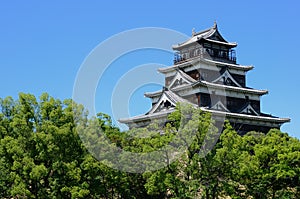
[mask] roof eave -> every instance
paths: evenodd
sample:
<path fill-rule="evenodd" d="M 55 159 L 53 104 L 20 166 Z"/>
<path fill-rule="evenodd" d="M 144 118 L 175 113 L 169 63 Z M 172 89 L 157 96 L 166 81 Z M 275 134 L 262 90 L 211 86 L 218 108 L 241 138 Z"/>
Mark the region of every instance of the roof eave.
<path fill-rule="evenodd" d="M 209 39 L 207 39 L 203 38 L 203 40 L 210 42 L 224 45 L 229 46 L 232 48 L 236 47 L 238 44 L 235 42 L 225 42 Z"/>
<path fill-rule="evenodd" d="M 178 67 L 182 67 L 187 66 L 194 62 L 198 61 L 205 62 L 213 63 L 217 65 L 225 65 L 230 67 L 231 68 L 239 70 L 246 71 L 246 72 L 251 70 L 255 67 L 251 65 L 250 66 L 246 66 L 238 65 L 222 62 L 215 61 L 206 59 L 198 58 L 200 57 L 194 57 L 196 58 L 191 58 L 185 62 L 183 63 L 178 64 L 170 66 L 166 68 L 158 68 L 158 72 L 165 74 L 172 71 L 176 70 Z"/>
<path fill-rule="evenodd" d="M 162 94 L 162 90 L 158 90 L 160 91 L 150 92 L 152 93 L 148 92 L 144 93 L 144 96 L 149 98 L 156 97 L 160 96 Z"/>
<path fill-rule="evenodd" d="M 291 119 L 289 118 L 282 118 L 274 117 L 258 116 L 243 114 L 238 113 L 224 112 L 222 111 L 212 110 L 205 108 L 202 107 L 201 110 L 210 112 L 214 114 L 225 115 L 228 117 L 240 118 L 245 119 L 256 120 L 268 122 L 274 122 L 280 124 L 286 123 L 291 121 Z"/>
<path fill-rule="evenodd" d="M 219 84 L 212 83 L 203 81 L 199 81 L 195 83 L 192 86 L 194 87 L 199 85 L 203 85 L 208 87 L 221 88 L 227 89 L 230 90 L 234 90 L 240 92 L 247 93 L 251 93 L 261 95 L 269 94 L 267 93 L 270 91 L 266 90 L 259 90 L 244 88 L 230 86 Z"/>

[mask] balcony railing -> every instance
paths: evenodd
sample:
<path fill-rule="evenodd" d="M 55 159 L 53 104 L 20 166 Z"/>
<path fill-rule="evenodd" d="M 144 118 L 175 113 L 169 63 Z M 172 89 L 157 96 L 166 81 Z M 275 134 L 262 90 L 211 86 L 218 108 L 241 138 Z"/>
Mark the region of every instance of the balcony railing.
<path fill-rule="evenodd" d="M 224 50 L 209 48 L 203 48 L 201 49 L 197 49 L 191 50 L 188 52 L 181 54 L 179 53 L 175 53 L 174 56 L 174 64 L 178 64 L 189 60 L 191 58 L 195 58 L 195 57 L 211 59 L 220 61 L 224 61 L 232 63 L 236 63 L 236 55 L 235 50 Z"/>

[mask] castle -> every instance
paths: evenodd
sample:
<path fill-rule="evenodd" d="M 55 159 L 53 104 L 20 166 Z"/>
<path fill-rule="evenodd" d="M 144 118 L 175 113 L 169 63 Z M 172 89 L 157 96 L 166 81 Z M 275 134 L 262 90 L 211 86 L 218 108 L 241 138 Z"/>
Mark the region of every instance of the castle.
<path fill-rule="evenodd" d="M 174 111 L 177 103 L 184 102 L 192 105 L 212 114 L 226 117 L 234 128 L 241 134 L 251 131 L 256 131 L 266 133 L 272 128 L 279 128 L 282 124 L 290 121 L 290 118 L 280 118 L 261 112 L 260 100 L 261 96 L 267 94 L 268 90 L 257 90 L 246 86 L 246 73 L 254 68 L 251 66 L 244 66 L 236 63 L 236 57 L 235 48 L 237 44 L 225 40 L 220 33 L 215 22 L 214 27 L 198 32 L 192 31 L 192 36 L 185 42 L 171 46 L 175 52 L 174 63 L 172 66 L 158 69 L 159 72 L 165 75 L 165 85 L 162 90 L 155 92 L 145 93 L 145 96 L 151 98 L 152 102 L 152 108 L 144 115 L 118 120 L 122 123 L 128 124 L 129 128 L 146 126 L 153 120 L 167 121 L 167 115 Z"/>

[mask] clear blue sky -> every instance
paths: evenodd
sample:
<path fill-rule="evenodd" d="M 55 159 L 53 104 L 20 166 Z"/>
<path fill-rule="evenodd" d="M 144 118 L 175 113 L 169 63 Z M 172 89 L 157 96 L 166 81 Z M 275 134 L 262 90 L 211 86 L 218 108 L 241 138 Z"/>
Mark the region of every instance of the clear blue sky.
<path fill-rule="evenodd" d="M 254 65 L 254 70 L 249 72 L 247 78 L 248 86 L 260 89 L 268 89 L 270 93 L 262 98 L 262 111 L 283 117 L 290 117 L 293 122 L 283 125 L 282 130 L 293 136 L 300 138 L 299 98 L 300 50 L 299 1 L 251 1 L 251 3 L 243 1 L 173 1 L 169 0 L 159 1 L 99 1 L 13 1 L 1 1 L 0 6 L 0 97 L 12 96 L 16 98 L 19 92 L 33 93 L 37 96 L 44 92 L 61 99 L 71 98 L 73 85 L 78 69 L 87 55 L 101 42 L 113 35 L 132 28 L 150 27 L 158 27 L 169 28 L 190 35 L 193 27 L 198 31 L 212 26 L 216 19 L 220 31 L 227 40 L 238 42 L 237 53 L 239 64 Z M 130 60 L 130 54 L 119 66 L 128 64 L 126 70 L 129 70 L 131 65 L 153 62 L 162 62 L 167 65 L 171 65 L 173 57 L 169 54 L 156 52 L 154 57 L 150 51 L 144 55 L 137 53 L 139 60 Z M 137 103 L 141 106 L 130 106 L 131 112 L 135 114 L 145 112 L 150 106 L 150 101 L 142 97 L 142 88 L 133 99 L 143 98 Z M 103 104 L 97 105 L 97 111 L 111 113 L 108 99 Z M 106 93 L 111 93 L 111 83 L 108 78 L 105 83 L 107 87 Z M 108 94 L 98 93 L 97 98 L 108 98 Z"/>

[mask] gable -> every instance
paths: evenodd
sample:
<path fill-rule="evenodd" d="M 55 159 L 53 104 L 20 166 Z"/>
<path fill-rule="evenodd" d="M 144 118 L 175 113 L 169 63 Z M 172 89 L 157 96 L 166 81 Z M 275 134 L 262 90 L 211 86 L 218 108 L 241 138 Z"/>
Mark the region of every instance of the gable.
<path fill-rule="evenodd" d="M 189 85 L 197 81 L 195 80 L 183 72 L 178 70 L 176 74 L 172 80 L 169 86 L 169 88 L 174 88 L 181 85 Z"/>
<path fill-rule="evenodd" d="M 253 115 L 259 116 L 259 115 L 251 105 L 252 104 L 248 104 L 240 113 L 243 113 Z"/>
<path fill-rule="evenodd" d="M 210 36 L 205 39 L 217 40 L 216 41 L 224 42 L 228 43 L 227 42 L 222 36 L 218 30 L 215 30 L 217 31 L 213 31 L 215 32 Z"/>
<path fill-rule="evenodd" d="M 158 101 L 152 108 L 149 112 L 150 114 L 158 112 L 172 108 L 174 108 L 176 105 L 176 101 L 172 99 L 164 93 L 163 93 Z"/>
<path fill-rule="evenodd" d="M 225 85 L 232 86 L 242 87 L 232 76 L 229 72 L 228 70 L 224 70 L 226 71 L 216 79 L 213 81 L 211 82 L 216 83 L 217 83 Z"/>
<path fill-rule="evenodd" d="M 181 85 L 186 85 L 190 83 L 188 82 L 182 78 L 177 78 L 179 79 L 175 79 L 175 80 L 170 86 L 170 88 L 174 88 Z"/>
<path fill-rule="evenodd" d="M 225 107 L 223 103 L 220 101 L 218 101 L 215 105 L 211 107 L 211 109 L 216 110 L 228 112 L 231 112 L 226 108 L 228 107 Z"/>

